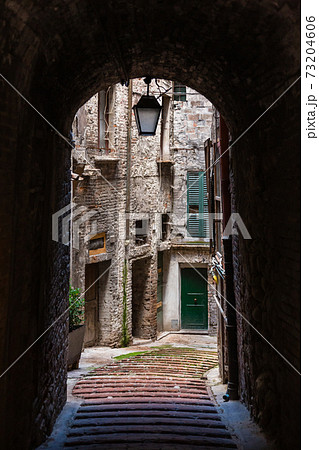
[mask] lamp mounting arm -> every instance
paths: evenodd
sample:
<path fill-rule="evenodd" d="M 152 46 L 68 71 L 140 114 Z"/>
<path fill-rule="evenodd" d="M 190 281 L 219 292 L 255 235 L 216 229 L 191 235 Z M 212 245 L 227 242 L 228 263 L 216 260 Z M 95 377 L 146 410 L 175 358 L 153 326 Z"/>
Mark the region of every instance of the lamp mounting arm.
<path fill-rule="evenodd" d="M 147 85 L 147 96 L 149 96 L 149 84 L 151 83 L 152 77 L 150 76 L 146 76 L 144 79 L 144 81 Z"/>

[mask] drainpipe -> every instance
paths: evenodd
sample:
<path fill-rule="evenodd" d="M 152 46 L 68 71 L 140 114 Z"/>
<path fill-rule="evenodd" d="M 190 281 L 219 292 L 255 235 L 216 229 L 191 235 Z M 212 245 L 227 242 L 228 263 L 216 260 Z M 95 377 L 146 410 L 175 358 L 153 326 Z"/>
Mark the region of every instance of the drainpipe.
<path fill-rule="evenodd" d="M 226 331 L 228 352 L 228 387 L 227 392 L 223 399 L 227 400 L 238 400 L 238 365 L 237 342 L 237 320 L 235 307 L 236 307 L 234 291 L 234 286 L 232 248 L 232 236 L 223 236 L 224 260 L 226 277 L 225 278 L 227 305 L 226 311 L 227 319 Z M 221 171 L 221 190 L 223 213 L 223 230 L 231 217 L 231 200 L 230 191 L 229 168 L 229 152 L 227 151 L 229 144 L 229 138 L 228 129 L 223 118 L 220 116 L 220 133 L 221 155 L 226 152 L 224 156 L 220 159 Z"/>
<path fill-rule="evenodd" d="M 227 319 L 226 330 L 228 354 L 228 386 L 226 395 L 223 399 L 227 400 L 238 400 L 238 365 L 237 342 L 237 320 L 235 307 L 236 307 L 233 282 L 233 272 L 232 249 L 232 236 L 223 236 L 224 260 L 226 277 L 225 277 L 227 305 L 226 312 Z"/>
<path fill-rule="evenodd" d="M 131 177 L 130 179 L 131 171 L 131 152 L 132 130 L 132 80 L 129 80 L 128 93 L 128 119 L 127 142 L 127 158 L 126 163 L 127 167 L 126 182 L 126 205 L 125 210 L 126 214 L 126 241 L 128 241 L 130 236 L 129 235 L 130 228 L 129 225 L 130 223 L 128 214 L 130 213 L 130 187 Z"/>
<path fill-rule="evenodd" d="M 220 116 L 220 139 L 221 155 L 226 154 L 220 158 L 220 162 L 221 184 L 222 204 L 223 212 L 223 228 L 224 230 L 231 215 L 231 200 L 229 186 L 230 183 L 229 178 L 229 151 L 226 152 L 229 144 L 229 138 L 228 129 L 226 124 L 222 116 Z"/>
<path fill-rule="evenodd" d="M 207 139 L 204 144 L 205 156 L 205 161 L 206 183 L 207 191 L 208 207 L 209 229 L 209 253 L 212 257 L 213 253 L 213 234 L 212 232 L 213 228 L 212 213 L 213 199 L 211 193 L 211 176 L 210 172 L 211 164 L 211 150 L 212 146 L 211 139 Z"/>

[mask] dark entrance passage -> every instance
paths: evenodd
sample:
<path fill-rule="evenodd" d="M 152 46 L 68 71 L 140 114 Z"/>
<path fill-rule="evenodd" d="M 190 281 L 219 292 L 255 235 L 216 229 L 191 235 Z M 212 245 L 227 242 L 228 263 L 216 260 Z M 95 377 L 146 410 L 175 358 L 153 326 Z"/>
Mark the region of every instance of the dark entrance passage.
<path fill-rule="evenodd" d="M 152 290 L 151 278 L 153 273 L 154 279 L 156 281 L 156 266 L 155 269 L 155 273 L 152 272 L 152 258 L 147 257 L 137 260 L 133 262 L 132 271 L 132 335 L 135 337 L 147 339 L 155 337 L 156 323 L 156 312 L 154 308 L 157 300 L 153 299 L 154 291 L 156 296 L 156 289 Z"/>
<path fill-rule="evenodd" d="M 99 282 L 95 282 L 99 276 L 99 264 L 87 264 L 85 271 L 85 292 L 85 331 L 84 344 L 86 347 L 93 346 L 97 343 L 98 335 L 98 318 L 99 296 Z"/>
<path fill-rule="evenodd" d="M 163 252 L 159 252 L 158 255 L 158 265 L 157 269 L 158 273 L 157 284 L 157 331 L 159 332 L 163 331 Z"/>
<path fill-rule="evenodd" d="M 183 329 L 208 329 L 208 309 L 207 286 L 207 269 L 205 268 L 196 269 L 188 268 L 181 269 L 181 324 Z"/>

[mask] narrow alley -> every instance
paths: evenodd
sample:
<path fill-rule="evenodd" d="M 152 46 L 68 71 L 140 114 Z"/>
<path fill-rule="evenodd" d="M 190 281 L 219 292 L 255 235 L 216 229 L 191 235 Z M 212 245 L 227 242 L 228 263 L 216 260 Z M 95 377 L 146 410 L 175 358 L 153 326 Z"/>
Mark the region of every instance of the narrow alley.
<path fill-rule="evenodd" d="M 300 2 L 293 0 L 99 0 L 0 0 L 0 137 L 0 187 L 1 193 L 0 220 L 0 450 L 20 450 L 82 448 L 220 448 L 295 450 L 300 449 L 301 377 L 300 229 Z M 309 13 L 306 31 L 314 36 L 317 19 Z"/>

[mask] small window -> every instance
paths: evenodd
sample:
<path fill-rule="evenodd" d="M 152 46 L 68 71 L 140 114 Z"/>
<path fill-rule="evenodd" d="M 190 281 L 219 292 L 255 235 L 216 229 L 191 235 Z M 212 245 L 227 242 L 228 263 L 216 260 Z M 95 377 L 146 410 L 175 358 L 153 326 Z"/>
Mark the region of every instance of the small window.
<path fill-rule="evenodd" d="M 174 85 L 174 100 L 177 101 L 186 101 L 186 86 L 181 84 L 182 83 L 175 82 Z"/>
<path fill-rule="evenodd" d="M 113 106 L 114 100 L 113 89 L 111 86 L 107 91 L 103 90 L 98 93 L 98 115 L 99 119 L 98 126 L 98 146 L 100 150 L 106 150 L 107 153 L 113 146 Z"/>
<path fill-rule="evenodd" d="M 169 234 L 169 215 L 167 214 L 162 214 L 162 239 L 163 241 L 167 239 Z"/>
<path fill-rule="evenodd" d="M 97 255 L 102 253 L 106 253 L 106 237 L 105 233 L 101 233 L 91 238 L 88 244 L 89 254 L 89 256 L 92 256 Z"/>
<path fill-rule="evenodd" d="M 136 220 L 135 225 L 135 240 L 136 244 L 141 245 L 146 243 L 147 242 L 148 230 L 148 220 L 146 219 L 142 219 L 140 220 Z"/>
<path fill-rule="evenodd" d="M 106 92 L 107 91 L 103 90 L 98 93 L 98 120 L 99 118 L 98 125 L 98 147 L 101 149 L 106 149 L 106 132 L 107 126 L 105 117 L 106 107 Z"/>

